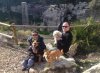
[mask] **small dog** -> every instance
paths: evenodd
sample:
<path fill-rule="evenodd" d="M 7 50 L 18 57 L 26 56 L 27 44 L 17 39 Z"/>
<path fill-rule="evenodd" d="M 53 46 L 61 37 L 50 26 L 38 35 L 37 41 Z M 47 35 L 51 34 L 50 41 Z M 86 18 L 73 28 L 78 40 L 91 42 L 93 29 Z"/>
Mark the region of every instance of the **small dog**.
<path fill-rule="evenodd" d="M 32 43 L 32 47 L 33 53 L 34 53 L 38 56 L 39 60 L 38 58 L 38 62 L 41 62 L 42 57 L 38 52 L 38 48 L 39 42 L 37 42 L 36 40 Z"/>
<path fill-rule="evenodd" d="M 43 57 L 45 57 L 46 61 L 49 63 L 53 62 L 54 61 L 58 60 L 59 57 L 63 54 L 63 50 L 59 51 L 61 50 L 57 49 L 55 50 L 51 50 L 45 51 Z"/>
<path fill-rule="evenodd" d="M 39 43 L 35 40 L 32 44 L 32 49 L 34 53 L 37 53 L 38 49 L 37 47 Z"/>
<path fill-rule="evenodd" d="M 53 32 L 54 42 L 55 45 L 57 42 L 57 40 L 61 40 L 62 34 L 60 31 L 56 30 Z"/>

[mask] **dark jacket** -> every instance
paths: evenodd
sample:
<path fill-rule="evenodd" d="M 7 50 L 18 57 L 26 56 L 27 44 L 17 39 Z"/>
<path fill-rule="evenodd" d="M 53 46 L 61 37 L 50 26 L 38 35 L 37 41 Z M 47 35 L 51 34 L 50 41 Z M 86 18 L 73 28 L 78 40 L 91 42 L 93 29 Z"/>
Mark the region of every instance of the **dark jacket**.
<path fill-rule="evenodd" d="M 37 46 L 38 50 L 37 53 L 43 55 L 44 49 L 46 49 L 45 42 L 44 44 L 43 37 L 39 36 L 38 37 L 37 43 L 38 42 L 39 42 L 38 47 Z M 30 46 L 28 50 L 30 53 L 30 54 L 34 54 L 32 50 L 32 43 L 35 41 L 31 38 L 33 37 L 29 37 L 28 39 L 29 45 Z"/>
<path fill-rule="evenodd" d="M 62 34 L 62 39 L 57 41 L 57 48 L 61 50 L 62 48 L 64 52 L 65 53 L 69 51 L 69 48 L 72 42 L 72 37 L 73 39 L 72 34 L 69 30 L 68 32 Z"/>

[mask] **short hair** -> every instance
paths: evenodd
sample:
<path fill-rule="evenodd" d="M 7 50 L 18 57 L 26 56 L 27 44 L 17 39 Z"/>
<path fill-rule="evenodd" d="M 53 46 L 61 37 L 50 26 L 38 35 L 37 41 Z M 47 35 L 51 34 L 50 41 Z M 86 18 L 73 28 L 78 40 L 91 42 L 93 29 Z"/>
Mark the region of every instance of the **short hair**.
<path fill-rule="evenodd" d="M 33 36 L 34 33 L 38 34 L 38 32 L 37 31 L 33 31 L 32 34 Z"/>
<path fill-rule="evenodd" d="M 33 31 L 32 33 L 39 33 L 37 31 Z"/>
<path fill-rule="evenodd" d="M 71 22 L 70 21 L 67 21 L 63 22 L 63 23 L 67 22 L 70 27 Z"/>

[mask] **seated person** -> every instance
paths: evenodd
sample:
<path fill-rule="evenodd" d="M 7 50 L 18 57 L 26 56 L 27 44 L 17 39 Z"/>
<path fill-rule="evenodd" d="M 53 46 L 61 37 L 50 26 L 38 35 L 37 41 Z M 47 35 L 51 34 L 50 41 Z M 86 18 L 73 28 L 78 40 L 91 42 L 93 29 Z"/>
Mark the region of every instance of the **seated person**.
<path fill-rule="evenodd" d="M 43 37 L 42 37 L 38 34 L 38 32 L 35 31 L 35 32 L 32 33 L 32 37 L 29 37 L 28 40 L 30 47 L 29 47 L 28 52 L 29 52 L 29 54 L 26 60 L 24 60 L 24 62 L 23 62 L 23 69 L 22 69 L 24 71 L 31 68 L 33 66 L 34 62 L 37 62 L 39 59 L 40 56 L 42 57 L 44 53 L 44 51 L 46 48 L 44 41 L 43 41 Z M 35 43 L 34 42 L 38 42 L 38 45 L 37 46 L 34 45 Z M 34 52 L 34 48 L 36 48 L 37 52 Z M 42 61 L 43 59 L 41 59 Z M 34 40 L 35 40 L 35 41 Z M 35 46 L 35 47 L 34 46 Z"/>
<path fill-rule="evenodd" d="M 70 30 L 70 23 L 68 22 L 64 22 L 62 25 L 62 32 L 61 30 L 62 34 L 61 39 L 59 40 L 57 40 L 56 45 L 57 49 L 62 50 L 63 48 L 63 52 L 65 56 L 66 54 L 69 50 L 69 48 L 72 42 L 72 38 L 73 38 L 72 34 Z"/>

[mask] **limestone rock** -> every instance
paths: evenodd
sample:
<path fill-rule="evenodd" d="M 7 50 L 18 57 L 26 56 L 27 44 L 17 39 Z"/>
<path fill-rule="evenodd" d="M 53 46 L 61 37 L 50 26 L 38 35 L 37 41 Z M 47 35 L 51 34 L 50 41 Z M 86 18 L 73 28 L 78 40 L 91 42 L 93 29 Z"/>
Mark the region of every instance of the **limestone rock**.
<path fill-rule="evenodd" d="M 76 67 L 78 66 L 76 65 L 75 60 L 73 58 L 66 58 L 64 56 L 60 56 L 58 61 L 56 61 L 52 63 L 49 66 L 48 63 L 46 62 L 45 63 L 43 62 L 43 63 L 37 64 L 35 65 L 33 70 L 31 69 L 31 72 L 30 73 L 76 73 Z M 33 71 L 33 72 L 32 72 Z"/>
<path fill-rule="evenodd" d="M 96 65 L 91 67 L 91 68 L 83 72 L 84 73 L 100 73 L 100 63 Z"/>

